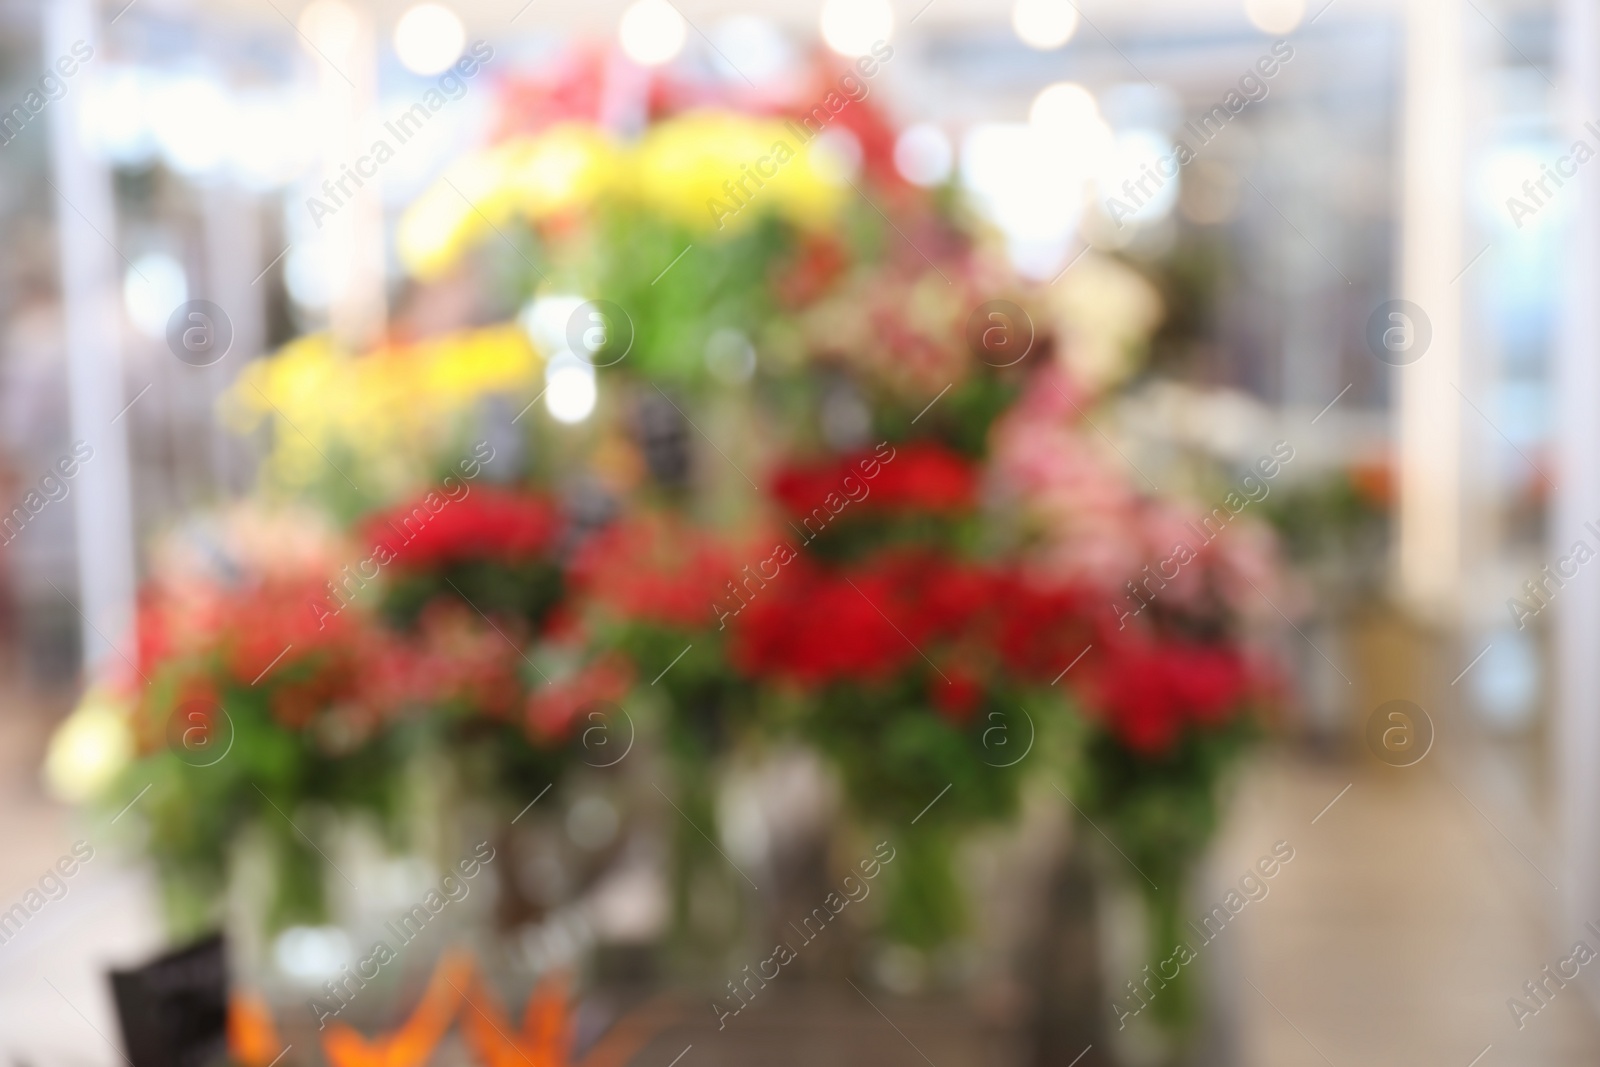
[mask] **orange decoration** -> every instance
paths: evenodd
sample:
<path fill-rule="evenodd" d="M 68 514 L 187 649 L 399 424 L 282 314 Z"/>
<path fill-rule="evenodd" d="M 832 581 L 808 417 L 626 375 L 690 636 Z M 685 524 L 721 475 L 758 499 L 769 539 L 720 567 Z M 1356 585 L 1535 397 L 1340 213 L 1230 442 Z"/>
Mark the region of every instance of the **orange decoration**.
<path fill-rule="evenodd" d="M 229 999 L 226 1029 L 228 1050 L 231 1058 L 246 1067 L 268 1067 L 283 1049 L 284 1045 L 278 1034 L 267 1002 L 260 993 L 252 991 L 236 991 Z"/>
<path fill-rule="evenodd" d="M 574 1037 L 566 976 L 550 977 L 535 986 L 525 1006 L 520 1028 L 514 1027 L 467 951 L 457 949 L 442 956 L 417 1006 L 398 1030 L 368 1039 L 347 1024 L 333 1023 L 322 1039 L 323 1054 L 332 1067 L 425 1067 L 452 1025 L 459 1024 L 464 1040 L 481 1067 L 621 1067 L 682 1013 L 668 998 L 659 997 L 625 1016 L 575 1066 L 569 1058 Z M 266 1003 L 258 993 L 240 992 L 230 998 L 228 1032 L 230 1055 L 246 1067 L 270 1067 L 284 1050 Z"/>
<path fill-rule="evenodd" d="M 1368 505 L 1380 510 L 1388 510 L 1394 504 L 1396 496 L 1395 475 L 1392 463 L 1387 457 L 1377 457 L 1359 461 L 1351 465 L 1348 472 L 1350 482 L 1355 491 Z"/>
<path fill-rule="evenodd" d="M 572 1036 L 568 1008 L 567 983 L 563 977 L 546 979 L 533 990 L 525 1007 L 521 1031 L 516 1033 L 493 995 L 481 980 L 475 982 L 462 1010 L 461 1027 L 466 1040 L 485 1067 L 567 1067 Z"/>
<path fill-rule="evenodd" d="M 403 1025 L 391 1035 L 365 1039 L 349 1025 L 335 1023 L 322 1040 L 324 1054 L 333 1067 L 424 1067 L 457 1015 L 463 996 L 462 988 L 474 981 L 476 968 L 469 954 L 455 950 L 442 957 L 417 1007 Z"/>
<path fill-rule="evenodd" d="M 626 1067 L 649 1042 L 683 1016 L 683 1010 L 671 997 L 659 996 L 621 1018 L 605 1035 L 590 1048 L 577 1067 Z"/>

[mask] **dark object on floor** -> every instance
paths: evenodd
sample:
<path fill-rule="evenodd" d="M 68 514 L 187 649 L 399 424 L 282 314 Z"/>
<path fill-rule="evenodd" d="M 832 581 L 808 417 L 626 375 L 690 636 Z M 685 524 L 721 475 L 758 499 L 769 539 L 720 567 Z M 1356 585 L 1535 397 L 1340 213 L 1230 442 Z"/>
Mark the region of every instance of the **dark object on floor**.
<path fill-rule="evenodd" d="M 111 972 L 110 979 L 124 1043 L 132 1067 L 209 1067 L 226 1059 L 227 977 L 223 940 L 220 934 L 154 960 L 136 969 Z"/>

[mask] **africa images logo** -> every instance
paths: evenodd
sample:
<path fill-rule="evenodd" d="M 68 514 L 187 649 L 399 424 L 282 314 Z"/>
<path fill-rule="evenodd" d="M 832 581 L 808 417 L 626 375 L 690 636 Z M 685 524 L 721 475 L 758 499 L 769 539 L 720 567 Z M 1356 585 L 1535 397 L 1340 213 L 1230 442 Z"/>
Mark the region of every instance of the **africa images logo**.
<path fill-rule="evenodd" d="M 1393 366 L 1404 366 L 1415 362 L 1425 354 L 1431 344 L 1432 334 L 1430 320 L 1420 306 L 1408 300 L 1398 299 L 1380 304 L 1370 315 L 1366 325 L 1365 338 L 1369 349 L 1378 360 Z"/>

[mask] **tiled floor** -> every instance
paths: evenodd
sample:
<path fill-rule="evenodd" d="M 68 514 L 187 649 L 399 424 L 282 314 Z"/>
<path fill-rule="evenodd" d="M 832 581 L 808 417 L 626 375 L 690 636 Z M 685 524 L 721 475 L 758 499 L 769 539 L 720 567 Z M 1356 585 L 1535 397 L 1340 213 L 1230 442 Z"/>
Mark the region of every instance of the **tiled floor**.
<path fill-rule="evenodd" d="M 1217 1067 L 1418 1067 L 1576 1067 L 1600 1062 L 1600 1027 L 1585 995 L 1600 983 L 1589 967 L 1519 1031 L 1505 1003 L 1542 969 L 1564 957 L 1583 931 L 1550 931 L 1553 891 L 1542 879 L 1538 835 L 1488 784 L 1494 776 L 1442 757 L 1404 771 L 1365 762 L 1311 760 L 1279 754 L 1263 759 L 1242 782 L 1206 888 L 1218 897 L 1278 841 L 1289 842 L 1296 854 L 1272 882 L 1268 897 L 1248 906 L 1209 953 L 1209 974 L 1237 1027 Z M 42 910 L 23 935 L 0 947 L 0 1065 L 111 1067 L 123 1062 L 107 1041 L 116 1037 L 102 975 L 106 966 L 146 954 L 156 941 L 148 882 L 105 850 L 74 879 L 67 896 Z M 843 986 L 832 1000 L 799 993 L 764 1026 L 759 1015 L 749 1020 L 777 1048 L 760 1062 L 840 1062 L 924 1064 L 999 1063 L 999 1045 L 958 1024 L 959 1013 L 882 997 L 869 1004 Z M 16 899 L 77 838 L 93 832 L 38 796 L 39 729 L 13 704 L 0 729 L 0 902 Z M 749 1035 L 729 1040 L 693 1023 L 658 1036 L 633 1062 L 661 1066 L 695 1043 L 678 1067 L 752 1061 Z"/>
<path fill-rule="evenodd" d="M 41 907 L 21 933 L 0 945 L 0 1063 L 8 1067 L 106 1067 L 126 1063 L 108 1041 L 117 1038 L 105 972 L 108 967 L 139 959 L 151 950 L 157 938 L 151 893 L 144 875 L 119 864 L 104 835 L 41 795 L 38 771 L 47 723 L 37 694 L 12 691 L 0 695 L 0 862 L 0 910 L 11 908 L 78 839 L 88 841 L 96 854 L 67 881 L 66 895 Z"/>
<path fill-rule="evenodd" d="M 1555 893 L 1535 866 L 1539 840 L 1518 825 L 1515 809 L 1456 764 L 1443 759 L 1403 770 L 1382 766 L 1274 761 L 1259 769 L 1245 788 L 1214 869 L 1239 872 L 1278 839 L 1290 841 L 1297 853 L 1246 923 L 1236 923 L 1240 976 L 1250 980 L 1237 991 L 1243 1065 L 1266 1067 L 1433 1064 L 1466 1067 L 1483 1053 L 1482 1067 L 1562 1067 L 1600 1063 L 1600 1027 L 1587 996 L 1600 988 L 1589 968 L 1519 1030 L 1506 1002 L 1544 967 L 1566 956 L 1580 935 L 1597 949 L 1596 939 L 1580 930 L 1560 935 L 1551 929 Z"/>

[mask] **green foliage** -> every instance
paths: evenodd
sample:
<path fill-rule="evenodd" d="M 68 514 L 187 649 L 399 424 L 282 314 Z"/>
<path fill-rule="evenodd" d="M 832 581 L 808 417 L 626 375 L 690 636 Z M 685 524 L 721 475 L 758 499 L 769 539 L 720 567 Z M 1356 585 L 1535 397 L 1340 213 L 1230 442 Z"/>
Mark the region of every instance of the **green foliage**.
<path fill-rule="evenodd" d="M 918 678 L 891 687 L 837 686 L 818 697 L 805 725 L 808 738 L 835 762 L 853 806 L 863 820 L 906 826 L 947 786 L 951 786 L 937 808 L 941 824 L 969 826 L 976 822 L 1006 818 L 1015 811 L 1021 770 L 991 766 L 997 760 L 983 748 L 984 704 L 962 725 L 957 725 L 928 705 Z"/>
<path fill-rule="evenodd" d="M 181 742 L 153 753 L 130 768 L 126 789 L 150 791 L 137 802 L 138 813 L 148 828 L 146 849 L 161 873 L 173 932 L 187 934 L 203 930 L 216 919 L 235 846 L 248 831 L 259 831 L 271 852 L 278 880 L 268 906 L 268 928 L 327 919 L 323 860 L 303 833 L 319 828 L 314 818 L 319 809 L 367 813 L 392 836 L 397 836 L 402 797 L 399 769 L 404 762 L 404 739 L 393 735 L 352 744 L 311 730 L 292 731 L 279 724 L 270 709 L 268 690 L 236 686 L 220 694 L 226 723 L 213 725 L 203 748 L 186 748 Z"/>
<path fill-rule="evenodd" d="M 886 868 L 888 901 L 884 921 L 884 931 L 892 941 L 927 951 L 939 948 L 962 929 L 966 918 L 966 908 L 953 865 L 956 840 L 946 829 L 913 827 L 909 832 L 895 835 L 895 861 Z"/>
<path fill-rule="evenodd" d="M 1225 727 L 1189 731 L 1164 755 L 1132 751 L 1107 730 L 1095 729 L 1088 737 L 1068 779 L 1074 802 L 1093 828 L 1083 831 L 1090 836 L 1106 833 L 1121 855 L 1107 859 L 1114 867 L 1133 866 L 1125 875 L 1140 891 L 1146 905 L 1148 947 L 1153 967 L 1168 957 L 1180 939 L 1186 890 L 1195 866 L 1219 829 L 1224 782 L 1260 729 L 1249 716 L 1240 715 Z M 1195 1001 L 1184 974 L 1151 1003 L 1157 1023 L 1179 1033 L 1194 1023 Z"/>
<path fill-rule="evenodd" d="M 985 524 L 980 516 L 970 515 L 954 518 L 915 512 L 901 514 L 863 513 L 859 507 L 851 503 L 817 536 L 801 544 L 805 551 L 828 564 L 838 564 L 867 559 L 881 552 L 899 549 L 924 549 L 933 546 L 967 556 L 975 554 L 985 533 Z M 870 505 L 870 496 L 864 506 Z"/>
<path fill-rule="evenodd" d="M 1089 737 L 1072 776 L 1074 799 L 1085 815 L 1094 820 L 1153 882 L 1179 882 L 1215 835 L 1220 819 L 1220 795 L 1222 783 L 1258 729 L 1247 716 L 1239 716 L 1226 727 L 1189 731 L 1165 754 L 1140 753 L 1130 749 L 1108 732 L 1098 730 Z"/>
<path fill-rule="evenodd" d="M 382 612 L 402 629 L 414 627 L 424 608 L 440 599 L 460 602 L 491 616 L 510 616 L 524 620 L 532 629 L 540 626 L 563 595 L 564 583 L 560 568 L 545 559 L 533 559 L 511 565 L 479 559 L 449 563 L 417 572 L 404 572 L 393 576 L 384 586 Z"/>
<path fill-rule="evenodd" d="M 876 398 L 875 419 L 881 433 L 894 443 L 915 438 L 937 440 L 970 459 L 981 463 L 987 452 L 989 433 L 994 423 L 1022 391 L 1027 364 L 1040 357 L 1036 354 L 1011 369 L 989 367 L 975 361 L 968 377 L 928 408 L 928 397 L 910 399 L 885 395 Z"/>
<path fill-rule="evenodd" d="M 484 791 L 493 800 L 508 798 L 520 808 L 519 798 L 532 798 L 550 784 L 561 780 L 574 759 L 574 745 L 542 746 L 533 744 L 520 724 L 508 721 L 497 721 L 475 716 L 463 716 L 454 726 L 446 740 L 445 747 L 454 762 L 461 779 L 476 791 Z"/>
<path fill-rule="evenodd" d="M 990 710 L 1003 707 L 989 698 L 959 725 L 926 704 L 920 677 L 891 687 L 836 686 L 818 698 L 804 722 L 805 735 L 837 767 L 856 821 L 884 826 L 900 854 L 892 868 L 884 931 L 896 941 L 925 949 L 946 943 L 961 932 L 964 916 L 960 888 L 951 866 L 954 851 L 963 834 L 981 824 L 999 822 L 1016 814 L 1021 780 L 1030 767 L 1025 760 L 1012 767 L 995 766 L 1012 758 L 984 745 Z"/>
<path fill-rule="evenodd" d="M 747 230 L 711 239 L 661 217 L 637 212 L 615 211 L 601 215 L 582 271 L 586 295 L 620 305 L 630 317 L 634 333 L 633 346 L 617 369 L 660 383 L 689 386 L 711 384 L 704 355 L 707 340 L 718 328 L 734 328 L 752 337 L 776 312 L 769 283 L 769 267 L 794 242 L 791 229 L 770 218 Z M 620 356 L 603 350 L 593 361 L 603 365 Z"/>
<path fill-rule="evenodd" d="M 1342 471 L 1311 482 L 1278 488 L 1261 506 L 1266 517 L 1278 531 L 1290 558 L 1302 563 L 1331 555 L 1351 553 L 1361 542 L 1381 539 L 1385 521 L 1384 512 L 1359 490 L 1352 479 Z"/>

